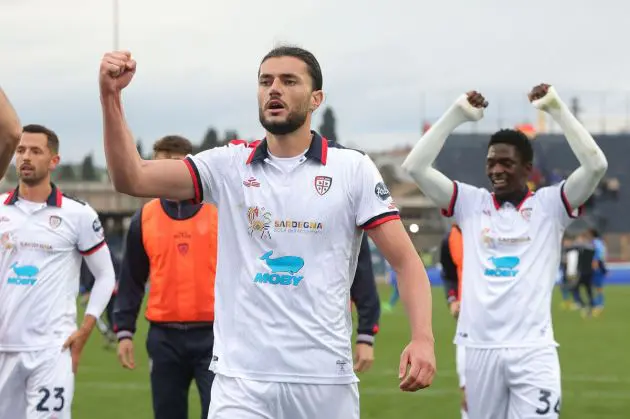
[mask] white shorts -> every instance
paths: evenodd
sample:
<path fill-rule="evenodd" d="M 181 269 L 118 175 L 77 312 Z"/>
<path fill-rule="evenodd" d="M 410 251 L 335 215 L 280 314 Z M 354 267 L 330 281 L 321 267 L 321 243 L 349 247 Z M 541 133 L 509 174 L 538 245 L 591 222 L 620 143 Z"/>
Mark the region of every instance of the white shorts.
<path fill-rule="evenodd" d="M 466 348 L 461 345 L 456 345 L 456 371 L 458 376 L 459 382 L 459 387 L 464 389 L 465 385 L 465 360 Z"/>
<path fill-rule="evenodd" d="M 465 372 L 468 413 L 470 419 L 555 419 L 559 417 L 561 401 L 561 384 L 559 358 L 555 347 L 536 348 L 488 349 L 466 348 L 466 363 Z"/>
<path fill-rule="evenodd" d="M 0 418 L 23 419 L 71 419 L 71 407 L 74 390 L 74 377 L 70 352 L 66 350 L 62 352 L 61 347 L 57 347 L 44 350 L 28 352 L 0 352 Z"/>
<path fill-rule="evenodd" d="M 360 419 L 359 393 L 357 384 L 328 385 L 269 382 L 256 381 L 229 377 L 217 374 L 214 380 L 211 391 L 211 400 L 208 419 L 356 419 Z"/>

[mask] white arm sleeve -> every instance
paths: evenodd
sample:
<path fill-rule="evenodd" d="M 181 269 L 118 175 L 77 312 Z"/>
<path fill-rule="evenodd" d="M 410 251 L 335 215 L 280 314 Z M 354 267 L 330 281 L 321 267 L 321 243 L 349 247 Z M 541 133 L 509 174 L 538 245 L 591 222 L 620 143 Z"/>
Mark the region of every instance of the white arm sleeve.
<path fill-rule="evenodd" d="M 567 179 L 564 191 L 568 203 L 571 209 L 576 208 L 585 203 L 595 190 L 606 172 L 608 165 L 606 157 L 591 135 L 585 128 L 574 116 L 558 95 L 554 88 L 550 87 L 546 95 L 541 99 L 534 101 L 533 105 L 537 108 L 546 110 L 558 124 L 564 132 L 566 138 L 580 165 Z"/>
<path fill-rule="evenodd" d="M 479 119 L 483 113 L 483 109 L 477 109 L 468 103 L 467 96 L 463 94 L 449 109 L 430 129 L 419 141 L 402 164 L 402 168 L 411 176 L 422 192 L 434 202 L 439 208 L 447 208 L 454 193 L 453 182 L 447 177 L 432 166 L 435 160 L 443 147 L 448 136 L 461 124 L 471 119 Z"/>
<path fill-rule="evenodd" d="M 573 249 L 568 251 L 566 255 L 566 276 L 570 278 L 575 277 L 578 273 L 578 259 L 579 253 L 577 249 Z"/>
<path fill-rule="evenodd" d="M 87 265 L 95 280 L 90 296 L 85 314 L 93 316 L 98 319 L 105 309 L 111 298 L 115 284 L 115 274 L 109 249 L 105 244 L 93 253 L 84 257 Z"/>

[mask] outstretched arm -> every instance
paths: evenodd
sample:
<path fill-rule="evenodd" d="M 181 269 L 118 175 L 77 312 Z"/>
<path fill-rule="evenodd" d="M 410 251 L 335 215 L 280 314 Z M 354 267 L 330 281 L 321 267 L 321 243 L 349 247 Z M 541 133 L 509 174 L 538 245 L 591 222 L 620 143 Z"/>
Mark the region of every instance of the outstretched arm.
<path fill-rule="evenodd" d="M 461 96 L 418 142 L 403 163 L 402 167 L 414 180 L 423 193 L 431 199 L 438 207 L 447 208 L 453 195 L 453 182 L 442 173 L 432 167 L 447 138 L 458 126 L 467 121 L 475 121 L 483 118 L 483 109 L 488 105 L 484 97 L 476 92 L 470 92 Z"/>
<path fill-rule="evenodd" d="M 143 197 L 159 197 L 176 200 L 195 199 L 195 188 L 190 167 L 182 160 L 143 160 L 136 148 L 133 136 L 125 120 L 121 100 L 121 92 L 130 82 L 135 72 L 136 64 L 129 53 L 123 52 L 106 53 L 101 63 L 99 80 L 100 86 L 103 117 L 104 142 L 106 159 L 109 173 L 116 190 L 129 195 Z"/>
<path fill-rule="evenodd" d="M 571 208 L 576 208 L 584 204 L 593 193 L 605 174 L 608 166 L 607 159 L 590 134 L 571 112 L 552 86 L 546 84 L 542 84 L 533 88 L 528 97 L 534 106 L 549 113 L 563 131 L 571 148 L 581 165 L 569 176 L 564 186 L 564 193 Z"/>
<path fill-rule="evenodd" d="M 18 117 L 14 109 L 2 89 L 0 87 L 0 178 L 4 177 L 7 169 L 13 157 L 16 148 L 20 140 L 22 131 L 22 127 Z"/>

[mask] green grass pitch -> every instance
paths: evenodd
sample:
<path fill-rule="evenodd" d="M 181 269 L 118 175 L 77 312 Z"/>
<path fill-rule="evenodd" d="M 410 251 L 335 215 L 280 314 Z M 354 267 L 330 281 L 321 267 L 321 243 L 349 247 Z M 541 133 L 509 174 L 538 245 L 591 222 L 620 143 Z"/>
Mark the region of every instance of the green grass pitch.
<path fill-rule="evenodd" d="M 562 311 L 559 307 L 559 295 L 555 294 L 553 318 L 556 336 L 560 344 L 560 355 L 563 378 L 563 401 L 561 417 L 575 419 L 621 419 L 630 417 L 630 286 L 611 286 L 606 289 L 606 309 L 601 317 L 584 319 L 576 312 Z M 456 322 L 447 313 L 442 288 L 434 288 L 434 327 L 438 373 L 432 388 L 416 393 L 403 393 L 398 390 L 397 367 L 400 353 L 408 339 L 408 324 L 402 308 L 398 306 L 392 313 L 382 313 L 380 331 L 375 349 L 376 362 L 370 372 L 360 375 L 361 417 L 365 419 L 411 418 L 444 419 L 459 418 L 459 397 L 454 362 L 454 349 L 452 342 Z M 145 319 L 140 319 L 138 335 L 135 340 L 137 369 L 133 371 L 124 370 L 119 366 L 115 351 L 103 349 L 103 341 L 96 330 L 85 350 L 77 377 L 72 416 L 78 419 L 150 419 L 152 414 L 145 340 L 147 325 Z M 189 418 L 199 419 L 199 397 L 193 384 L 191 389 Z M 382 300 L 389 298 L 390 288 L 381 285 L 380 292 Z"/>

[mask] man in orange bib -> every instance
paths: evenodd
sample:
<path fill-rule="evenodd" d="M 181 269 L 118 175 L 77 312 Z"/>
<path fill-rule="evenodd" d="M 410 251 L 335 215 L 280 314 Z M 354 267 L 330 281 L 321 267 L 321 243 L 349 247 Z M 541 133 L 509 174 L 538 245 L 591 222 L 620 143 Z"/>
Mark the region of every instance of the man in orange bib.
<path fill-rule="evenodd" d="M 440 260 L 442 267 L 442 278 L 445 289 L 450 313 L 457 319 L 460 313 L 461 299 L 463 263 L 463 246 L 462 233 L 460 227 L 454 223 L 442 242 Z M 464 371 L 465 359 L 465 347 L 458 345 L 456 347 L 456 368 L 459 380 L 459 385 L 461 392 L 461 419 L 467 419 L 467 405 L 465 391 L 465 375 Z"/>
<path fill-rule="evenodd" d="M 202 405 L 202 419 L 208 416 L 213 375 L 209 368 L 213 351 L 214 289 L 217 246 L 217 209 L 212 205 L 154 199 L 143 206 L 132 218 L 127 237 L 114 313 L 115 329 L 118 339 L 118 356 L 123 368 L 135 369 L 133 336 L 136 329 L 136 321 L 145 292 L 146 282 L 150 280 L 148 302 L 145 316 L 150 323 L 147 341 L 147 348 L 151 362 L 150 371 L 154 415 L 155 419 L 188 418 L 188 394 L 191 381 L 195 379 Z M 168 136 L 157 141 L 153 147 L 155 159 L 182 159 L 193 151 L 191 143 L 183 137 Z"/>

